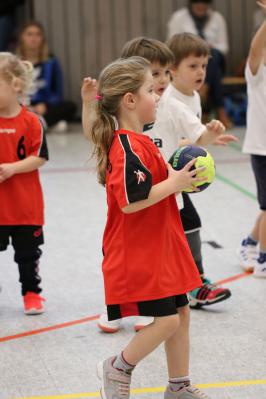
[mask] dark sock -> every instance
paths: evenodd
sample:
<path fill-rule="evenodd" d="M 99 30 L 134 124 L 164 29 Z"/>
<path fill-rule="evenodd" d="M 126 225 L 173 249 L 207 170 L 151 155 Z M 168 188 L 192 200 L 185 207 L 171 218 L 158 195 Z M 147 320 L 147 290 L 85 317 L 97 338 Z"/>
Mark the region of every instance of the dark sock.
<path fill-rule="evenodd" d="M 259 255 L 259 263 L 263 263 L 266 262 L 266 251 L 263 249 L 261 249 Z"/>
<path fill-rule="evenodd" d="M 254 239 L 250 234 L 243 242 L 243 245 L 249 245 L 256 246 L 258 243 L 258 241 Z"/>

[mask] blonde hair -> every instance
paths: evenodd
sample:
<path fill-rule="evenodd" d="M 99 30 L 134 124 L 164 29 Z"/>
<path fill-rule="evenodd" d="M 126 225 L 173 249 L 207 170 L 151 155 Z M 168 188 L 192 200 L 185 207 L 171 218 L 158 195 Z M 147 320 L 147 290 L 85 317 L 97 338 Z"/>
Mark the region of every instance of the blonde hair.
<path fill-rule="evenodd" d="M 35 27 L 38 28 L 41 33 L 42 37 L 42 42 L 40 46 L 39 51 L 38 58 L 39 56 L 39 62 L 47 61 L 49 58 L 49 50 L 48 45 L 43 26 L 38 22 L 33 20 L 24 23 L 21 27 L 18 34 L 18 44 L 16 48 L 16 53 L 20 58 L 25 59 L 26 59 L 26 50 L 25 46 L 23 42 L 23 35 L 26 30 L 31 27 Z"/>
<path fill-rule="evenodd" d="M 117 117 L 121 100 L 126 93 L 137 93 L 144 81 L 146 74 L 150 67 L 150 62 L 143 58 L 135 56 L 127 59 L 119 59 L 113 62 L 103 69 L 100 75 L 98 85 L 98 99 L 94 105 L 94 117 L 90 129 L 88 137 L 92 142 L 94 146 L 93 153 L 97 160 L 97 171 L 99 183 L 105 186 L 106 178 L 106 172 L 108 165 L 108 154 L 113 139 L 116 126 L 115 118 Z"/>
<path fill-rule="evenodd" d="M 32 83 L 32 79 L 33 65 L 28 61 L 24 61 L 20 59 L 15 55 L 11 53 L 7 52 L 0 52 L 0 75 L 6 82 L 11 83 L 15 80 L 19 80 L 21 86 L 21 90 L 19 94 L 23 97 L 26 95 Z"/>

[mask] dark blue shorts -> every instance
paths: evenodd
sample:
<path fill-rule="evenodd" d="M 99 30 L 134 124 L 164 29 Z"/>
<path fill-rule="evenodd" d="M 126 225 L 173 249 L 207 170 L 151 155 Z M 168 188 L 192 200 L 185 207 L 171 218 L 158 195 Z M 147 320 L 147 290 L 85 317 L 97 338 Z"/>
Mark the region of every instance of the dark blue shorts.
<path fill-rule="evenodd" d="M 256 181 L 257 189 L 257 196 L 258 200 L 261 210 L 266 210 L 266 156 L 256 155 L 251 155 L 251 162 Z"/>

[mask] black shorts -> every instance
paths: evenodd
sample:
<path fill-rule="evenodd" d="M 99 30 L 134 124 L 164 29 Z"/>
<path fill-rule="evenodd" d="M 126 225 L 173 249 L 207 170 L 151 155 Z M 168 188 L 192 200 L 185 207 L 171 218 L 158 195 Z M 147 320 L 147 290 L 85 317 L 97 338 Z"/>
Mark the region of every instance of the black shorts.
<path fill-rule="evenodd" d="M 14 249 L 29 248 L 35 248 L 44 243 L 43 231 L 42 226 L 24 225 L 18 225 L 14 226 L 0 226 L 0 251 L 6 250 L 10 242 L 11 237 L 11 242 Z"/>
<path fill-rule="evenodd" d="M 182 196 L 184 204 L 184 208 L 180 210 L 180 214 L 183 227 L 185 233 L 188 231 L 197 229 L 201 228 L 201 221 L 196 209 L 195 208 L 188 194 L 186 193 L 182 193 Z"/>
<path fill-rule="evenodd" d="M 251 155 L 251 162 L 253 171 L 255 176 L 257 188 L 257 196 L 258 200 L 261 210 L 266 210 L 266 156 L 256 155 Z"/>
<path fill-rule="evenodd" d="M 163 298 L 156 300 L 138 302 L 122 304 L 107 305 L 107 312 L 109 321 L 126 317 L 133 316 L 144 316 L 159 317 L 173 315 L 178 313 L 178 308 L 188 305 L 188 299 L 186 294 L 179 295 Z"/>

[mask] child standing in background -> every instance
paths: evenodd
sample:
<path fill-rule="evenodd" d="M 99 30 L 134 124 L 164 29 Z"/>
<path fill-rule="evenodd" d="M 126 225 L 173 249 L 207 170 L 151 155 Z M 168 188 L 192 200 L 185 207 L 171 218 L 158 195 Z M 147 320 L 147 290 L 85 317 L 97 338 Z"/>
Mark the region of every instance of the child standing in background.
<path fill-rule="evenodd" d="M 177 197 L 182 222 L 194 260 L 203 279 L 203 286 L 189 294 L 190 302 L 190 306 L 197 308 L 208 305 L 211 305 L 226 299 L 231 295 L 229 290 L 211 283 L 209 279 L 204 276 L 204 269 L 201 252 L 201 242 L 199 232 L 201 225 L 201 220 L 188 194 L 182 192 L 182 196 Z M 136 55 L 142 56 L 150 61 L 154 79 L 155 91 L 157 87 L 157 93 L 162 97 L 159 104 L 159 111 L 161 101 L 164 102 L 165 94 L 169 91 L 170 75 L 170 71 L 175 63 L 175 58 L 172 50 L 165 44 L 153 39 L 139 37 L 132 40 L 126 43 L 122 50 L 122 57 L 128 57 Z M 168 129 L 164 129 L 160 130 L 158 136 L 153 128 L 153 123 L 144 127 L 145 132 L 150 135 L 155 143 L 166 156 L 166 161 L 170 158 L 169 154 L 174 152 L 177 148 L 179 144 L 173 133 L 179 126 L 172 127 L 171 135 Z M 190 104 L 194 101 L 197 106 L 197 114 L 201 117 L 200 101 L 198 104 L 199 97 L 196 92 L 194 98 L 190 100 Z M 187 124 L 194 124 L 194 117 L 190 110 L 188 115 L 184 115 L 184 120 L 187 119 Z M 208 55 L 207 45 L 204 42 L 204 50 L 206 55 Z M 168 54 L 167 61 L 165 56 L 164 59 L 161 54 Z M 199 117 L 196 122 L 202 126 Z M 181 111 L 183 106 L 181 103 L 180 109 Z M 178 116 L 178 109 L 176 113 Z"/>
<path fill-rule="evenodd" d="M 103 399 L 129 399 L 131 374 L 137 364 L 164 341 L 169 374 L 169 384 L 164 395 L 165 399 L 196 399 L 208 397 L 190 384 L 189 373 L 189 310 L 186 292 L 200 285 L 201 281 L 184 235 L 174 194 L 204 178 L 195 178 L 195 171 L 189 171 L 195 160 L 190 161 L 179 173 L 166 165 L 158 149 L 142 131 L 144 125 L 154 120 L 158 97 L 154 92 L 152 75 L 149 62 L 141 57 L 133 57 L 115 61 L 103 70 L 99 79 L 97 100 L 94 104 L 94 115 L 93 122 L 87 134 L 94 146 L 94 153 L 97 157 L 97 166 L 99 182 L 106 186 L 108 210 L 107 222 L 103 239 L 103 269 L 106 301 L 109 320 L 134 315 L 154 316 L 154 321 L 138 332 L 120 354 L 109 358 L 98 364 L 98 375 L 102 382 L 101 395 Z M 120 128 L 115 131 L 116 127 L 115 118 Z"/>
<path fill-rule="evenodd" d="M 38 272 L 39 259 L 42 253 L 39 247 L 43 242 L 44 207 L 42 190 L 40 184 L 38 168 L 42 166 L 48 158 L 48 152 L 43 128 L 37 116 L 33 113 L 28 111 L 20 102 L 20 97 L 26 93 L 31 83 L 32 67 L 31 63 L 19 60 L 16 56 L 9 53 L 0 53 L 0 200 L 1 204 L 0 219 L 0 251 L 6 250 L 11 240 L 15 253 L 14 259 L 18 266 L 24 304 L 24 314 L 38 314 L 44 312 L 43 303 L 44 299 L 39 295 L 41 291 L 40 285 L 41 279 Z"/>
<path fill-rule="evenodd" d="M 259 29 L 252 41 L 246 67 L 246 77 L 248 92 L 248 100 L 247 129 L 242 152 L 251 154 L 251 162 L 256 181 L 257 189 L 258 201 L 261 211 L 251 232 L 242 242 L 240 250 L 240 263 L 244 270 L 249 271 L 254 270 L 254 277 L 266 277 L 266 136 L 265 131 L 266 119 L 265 115 L 266 93 L 266 20 Z M 266 0 L 258 2 L 266 14 Z M 256 248 L 259 243 L 259 254 Z"/>
<path fill-rule="evenodd" d="M 202 124 L 201 119 L 202 112 L 198 91 L 204 83 L 209 56 L 209 47 L 205 41 L 196 35 L 186 33 L 174 35 L 167 43 L 174 56 L 174 62 L 171 68 L 172 80 L 161 99 L 159 105 L 155 123 L 150 134 L 161 141 L 163 155 L 167 161 L 180 145 L 192 144 L 203 146 L 210 144 L 226 145 L 228 142 L 237 140 L 233 135 L 224 135 L 225 127 L 219 120 L 213 120 L 206 125 Z M 180 212 L 182 222 L 192 254 L 202 278 L 203 286 L 189 292 L 190 306 L 196 308 L 217 303 L 225 300 L 231 296 L 230 290 L 213 284 L 205 275 L 202 262 L 200 230 L 201 226 L 201 220 L 188 194 L 182 193 L 184 205 Z"/>

